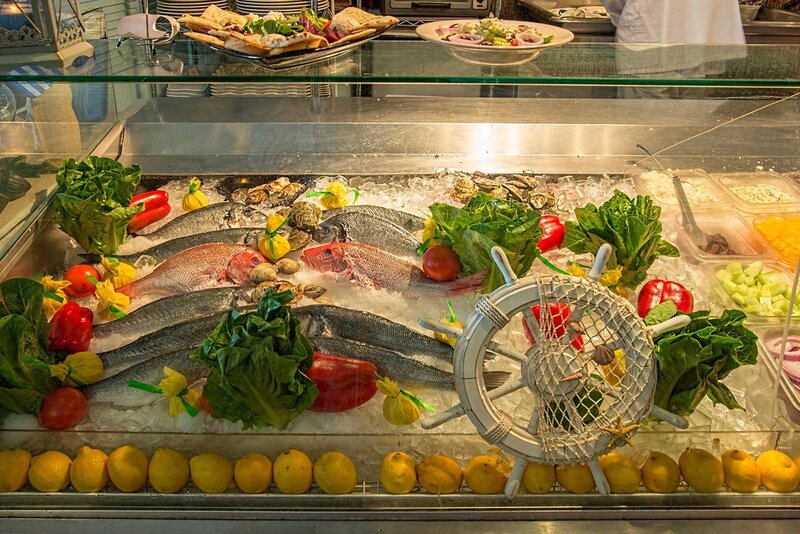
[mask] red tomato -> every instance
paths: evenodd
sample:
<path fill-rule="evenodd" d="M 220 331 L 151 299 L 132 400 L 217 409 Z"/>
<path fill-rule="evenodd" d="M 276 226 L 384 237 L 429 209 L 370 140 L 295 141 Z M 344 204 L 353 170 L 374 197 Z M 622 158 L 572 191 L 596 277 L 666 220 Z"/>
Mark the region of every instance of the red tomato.
<path fill-rule="evenodd" d="M 437 245 L 427 249 L 423 255 L 422 260 L 422 268 L 426 276 L 431 279 L 440 282 L 444 282 L 452 280 L 458 275 L 461 270 L 461 264 L 458 255 L 451 249 L 445 246 Z"/>
<path fill-rule="evenodd" d="M 100 279 L 99 273 L 90 265 L 84 264 L 80 264 L 69 268 L 64 275 L 64 279 L 70 282 L 70 285 L 64 288 L 64 292 L 70 297 L 82 297 L 90 295 L 95 292 L 95 287 L 88 277 L 91 276 L 96 280 Z"/>
<path fill-rule="evenodd" d="M 44 398 L 39 415 L 39 419 L 42 425 L 47 428 L 53 430 L 61 430 L 73 427 L 83 420 L 87 412 L 88 402 L 84 394 L 77 389 L 69 387 L 61 387 L 52 391 Z"/>

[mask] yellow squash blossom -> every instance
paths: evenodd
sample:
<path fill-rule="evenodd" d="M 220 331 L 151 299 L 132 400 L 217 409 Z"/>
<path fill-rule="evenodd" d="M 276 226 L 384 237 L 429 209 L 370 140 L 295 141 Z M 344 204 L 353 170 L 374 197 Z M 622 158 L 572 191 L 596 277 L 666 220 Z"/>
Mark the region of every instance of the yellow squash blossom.
<path fill-rule="evenodd" d="M 616 268 L 609 270 L 602 274 L 599 281 L 602 286 L 608 287 L 615 286 L 619 281 L 621 277 L 622 273 L 622 266 L 617 266 Z"/>
<path fill-rule="evenodd" d="M 98 300 L 97 309 L 97 313 L 102 319 L 111 320 L 124 316 L 130 304 L 130 299 L 127 295 L 115 291 L 113 284 L 110 280 L 104 280 L 96 285 L 95 295 Z"/>
<path fill-rule="evenodd" d="M 104 278 L 105 282 L 110 280 L 115 290 L 125 286 L 133 282 L 136 278 L 137 272 L 136 268 L 126 263 L 121 262 L 115 258 L 102 257 L 101 263 L 105 271 Z"/>
<path fill-rule="evenodd" d="M 64 288 L 70 285 L 69 281 L 54 280 L 52 276 L 45 276 L 41 278 L 45 294 L 43 300 L 42 307 L 49 321 L 58 310 L 66 304 L 68 300 Z"/>
<path fill-rule="evenodd" d="M 63 362 L 55 365 L 50 365 L 50 373 L 52 377 L 58 378 L 67 385 L 73 387 L 91 385 L 103 379 L 104 369 L 102 361 L 98 355 L 92 352 L 84 351 L 68 355 Z"/>
<path fill-rule="evenodd" d="M 196 410 L 199 405 L 200 393 L 195 390 L 188 388 L 188 383 L 186 377 L 182 374 L 168 367 L 164 367 L 165 378 L 160 381 L 158 385 L 163 395 L 169 399 L 169 413 L 171 417 L 175 417 L 183 411 L 188 411 L 186 406 L 187 404 Z"/>
<path fill-rule="evenodd" d="M 206 195 L 200 190 L 201 184 L 200 180 L 195 177 L 190 180 L 189 189 L 188 191 L 182 200 L 182 209 L 187 212 L 202 208 L 209 205 L 209 201 Z"/>
<path fill-rule="evenodd" d="M 427 243 L 429 247 L 433 246 L 437 243 L 433 239 L 435 236 L 438 228 L 437 224 L 433 218 L 428 218 L 425 222 L 422 235 L 422 242 Z"/>
<path fill-rule="evenodd" d="M 284 225 L 287 218 L 277 213 L 273 213 L 267 217 L 266 224 L 266 230 L 271 233 L 276 232 Z"/>
<path fill-rule="evenodd" d="M 568 266 L 567 271 L 570 275 L 582 278 L 586 278 L 588 274 L 585 269 L 578 264 L 573 262 Z"/>

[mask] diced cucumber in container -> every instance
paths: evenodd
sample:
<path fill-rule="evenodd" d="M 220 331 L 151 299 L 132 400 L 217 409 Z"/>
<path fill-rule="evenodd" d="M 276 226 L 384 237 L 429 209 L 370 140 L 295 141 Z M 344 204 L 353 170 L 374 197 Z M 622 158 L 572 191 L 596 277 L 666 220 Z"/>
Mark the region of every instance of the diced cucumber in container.
<path fill-rule="evenodd" d="M 785 275 L 780 272 L 765 270 L 762 262 L 758 261 L 743 266 L 740 262 L 732 262 L 715 273 L 716 277 L 726 294 L 745 312 L 754 315 L 766 317 L 774 317 L 785 316 L 789 312 L 790 288 Z M 795 306 L 793 315 L 800 314 L 800 301 Z"/>

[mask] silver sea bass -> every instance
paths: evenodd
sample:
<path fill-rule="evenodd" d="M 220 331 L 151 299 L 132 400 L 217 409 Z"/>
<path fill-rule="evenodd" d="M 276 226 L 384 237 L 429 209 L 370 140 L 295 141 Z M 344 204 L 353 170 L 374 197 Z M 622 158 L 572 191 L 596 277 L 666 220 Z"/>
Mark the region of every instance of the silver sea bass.
<path fill-rule="evenodd" d="M 421 231 L 424 227 L 426 219 L 423 217 L 398 210 L 372 205 L 350 205 L 345 207 L 336 209 L 326 210 L 323 215 L 323 220 L 344 214 L 359 213 L 378 218 L 383 219 L 399 226 L 409 232 Z"/>
<path fill-rule="evenodd" d="M 396 255 L 416 257 L 419 243 L 416 237 L 406 229 L 395 223 L 372 214 L 366 211 L 352 211 L 337 214 L 322 221 L 319 229 L 314 232 L 313 237 L 317 243 L 325 243 L 354 241 L 381 248 Z"/>
<path fill-rule="evenodd" d="M 170 240 L 190 235 L 231 228 L 263 227 L 266 220 L 266 214 L 256 208 L 239 203 L 229 202 L 220 202 L 180 215 L 153 232 L 146 234 L 141 234 L 151 239 Z"/>

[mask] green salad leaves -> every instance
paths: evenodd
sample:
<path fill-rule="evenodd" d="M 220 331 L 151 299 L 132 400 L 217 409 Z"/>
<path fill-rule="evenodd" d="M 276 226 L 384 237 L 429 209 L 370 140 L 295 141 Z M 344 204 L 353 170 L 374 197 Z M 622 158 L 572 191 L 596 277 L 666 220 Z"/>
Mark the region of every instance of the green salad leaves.
<path fill-rule="evenodd" d="M 714 404 L 721 403 L 730 409 L 742 409 L 732 393 L 721 381 L 740 366 L 757 364 L 757 336 L 743 325 L 746 315 L 739 310 L 725 310 L 719 318 L 711 318 L 708 311 L 698 311 L 689 315 L 691 322 L 683 328 L 662 334 L 655 339 L 655 352 L 657 360 L 658 375 L 655 397 L 655 405 L 679 415 L 690 415 L 704 398 L 709 397 Z"/>
<path fill-rule="evenodd" d="M 296 417 L 312 405 L 318 394 L 317 386 L 304 374 L 313 364 L 313 350 L 307 339 L 300 333 L 299 323 L 287 305 L 294 296 L 289 290 L 278 294 L 268 291 L 261 299 L 255 312 L 249 313 L 229 312 L 202 345 L 193 353 L 192 358 L 210 368 L 210 374 L 203 392 L 214 417 L 236 422 L 241 421 L 245 429 L 270 426 L 283 430 Z"/>
<path fill-rule="evenodd" d="M 46 351 L 48 343 L 47 335 L 49 324 L 42 309 L 43 287 L 40 283 L 27 279 L 19 278 L 0 282 L 0 292 L 2 299 L 0 306 L 0 410 L 38 415 L 41 403 L 45 395 L 58 386 L 58 381 L 50 376 L 48 370 L 41 370 L 24 362 L 25 356 L 30 356 L 48 364 L 57 363 Z"/>
<path fill-rule="evenodd" d="M 80 162 L 70 159 L 64 161 L 56 176 L 58 188 L 53 204 L 56 220 L 64 232 L 71 236 L 88 253 L 108 255 L 114 254 L 118 246 L 125 242 L 127 235 L 127 226 L 133 216 L 141 210 L 142 206 L 130 207 L 131 198 L 141 178 L 141 168 L 137 165 L 127 168 L 113 159 L 91 156 Z"/>
<path fill-rule="evenodd" d="M 247 34 L 255 34 L 259 35 L 278 34 L 286 36 L 290 36 L 303 31 L 303 26 L 299 21 L 299 17 L 293 16 L 289 16 L 284 21 L 269 19 L 260 19 L 252 21 L 248 21 L 243 28 L 243 32 Z"/>
<path fill-rule="evenodd" d="M 486 284 L 487 290 L 491 291 L 505 284 L 502 274 L 491 258 L 491 247 L 498 246 L 503 248 L 514 271 L 520 276 L 526 275 L 538 253 L 537 243 L 542 232 L 539 226 L 540 213 L 519 202 L 511 200 L 501 200 L 480 191 L 463 209 L 444 203 L 434 203 L 429 208 L 437 228 L 433 239 L 453 249 L 459 257 L 464 274 L 468 275 L 490 269 Z"/>
<path fill-rule="evenodd" d="M 645 280 L 649 268 L 659 256 L 679 257 L 679 251 L 674 245 L 662 239 L 661 208 L 653 204 L 651 197 L 639 196 L 633 199 L 617 189 L 612 197 L 600 207 L 590 204 L 575 210 L 576 220 L 566 222 L 566 231 L 562 246 L 577 254 L 587 253 L 596 254 L 602 244 L 607 243 L 612 246 L 613 252 L 607 266 L 611 270 L 621 265 L 623 271 L 618 285 L 628 288 L 634 289 Z"/>

